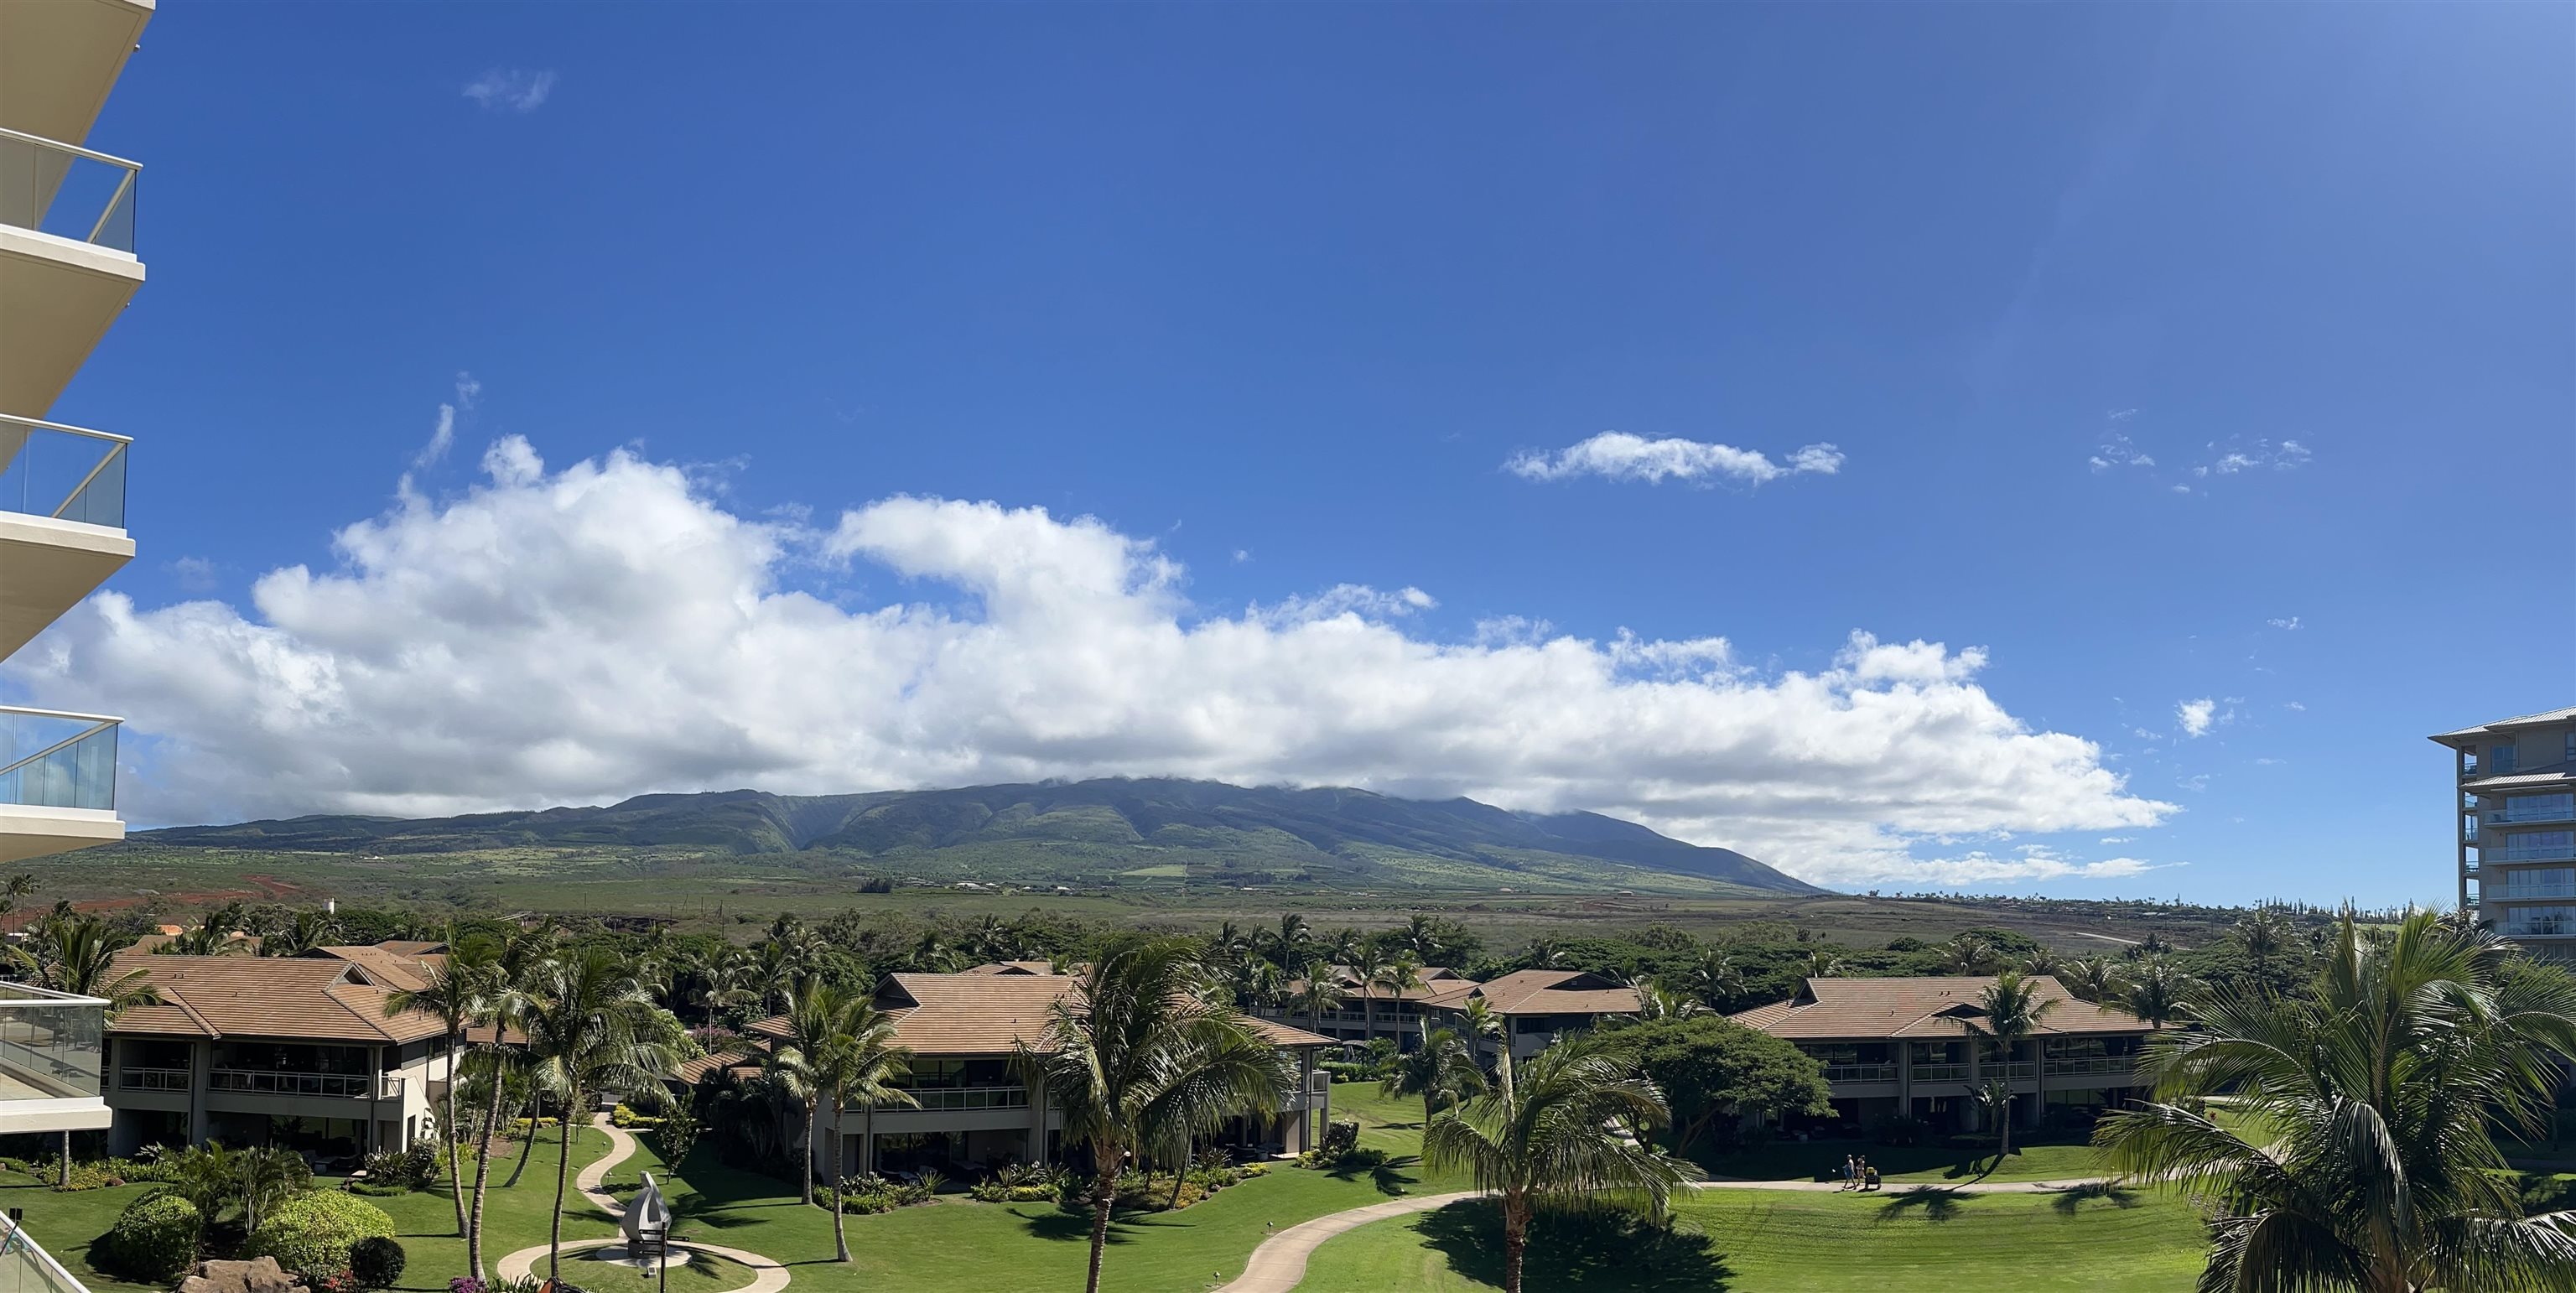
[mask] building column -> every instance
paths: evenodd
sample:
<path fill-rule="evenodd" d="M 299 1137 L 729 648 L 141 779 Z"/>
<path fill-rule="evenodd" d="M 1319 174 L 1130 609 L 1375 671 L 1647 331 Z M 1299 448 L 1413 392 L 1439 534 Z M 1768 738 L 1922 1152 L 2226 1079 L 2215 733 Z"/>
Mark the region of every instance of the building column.
<path fill-rule="evenodd" d="M 1300 1050 L 1299 1077 L 1302 1111 L 1299 1123 L 1296 1151 L 1300 1153 L 1311 1151 L 1316 1143 L 1315 1124 L 1318 1113 L 1316 1098 L 1313 1094 L 1313 1076 L 1316 1071 L 1314 1051 L 1310 1048 Z"/>
<path fill-rule="evenodd" d="M 1964 1129 L 1970 1131 L 1982 1131 L 1982 1102 L 1972 1096 L 1982 1088 L 1982 1035 L 1970 1031 L 1966 1041 L 1969 1071 L 1968 1082 L 1972 1095 L 1962 1110 Z"/>
<path fill-rule="evenodd" d="M 191 1145 L 205 1145 L 211 1138 L 211 1121 L 208 1101 L 211 1082 L 211 1040 L 191 1041 L 189 1052 L 190 1080 L 188 1095 L 188 1138 Z"/>

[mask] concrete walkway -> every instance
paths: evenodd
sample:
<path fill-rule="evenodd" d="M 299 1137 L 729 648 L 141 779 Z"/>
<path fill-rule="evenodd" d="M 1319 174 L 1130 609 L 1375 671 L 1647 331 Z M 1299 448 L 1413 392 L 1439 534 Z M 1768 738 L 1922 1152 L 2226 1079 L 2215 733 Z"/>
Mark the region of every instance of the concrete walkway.
<path fill-rule="evenodd" d="M 609 1172 L 637 1153 L 639 1146 L 631 1134 L 612 1125 L 607 1114 L 595 1114 L 592 1124 L 607 1134 L 611 1142 L 610 1152 L 575 1173 L 575 1188 L 614 1219 L 624 1216 L 625 1207 L 601 1187 Z M 773 1259 L 751 1251 L 689 1241 L 673 1245 L 735 1261 L 754 1270 L 753 1281 L 727 1293 L 775 1293 L 789 1285 L 790 1273 Z M 543 1244 L 505 1255 L 500 1261 L 496 1272 L 501 1279 L 526 1279 L 550 1250 Z M 623 1235 L 564 1241 L 560 1251 L 568 1253 L 622 1244 Z"/>
<path fill-rule="evenodd" d="M 1315 1218 L 1272 1235 L 1253 1252 L 1241 1277 L 1223 1286 L 1217 1293 L 1288 1293 L 1302 1280 L 1309 1256 L 1326 1240 L 1362 1225 L 1394 1217 L 1434 1210 L 1454 1202 L 1479 1197 L 1472 1191 L 1400 1198 Z"/>
<path fill-rule="evenodd" d="M 1867 1192 L 1873 1196 L 1888 1196 L 1926 1189 L 1965 1195 L 2055 1193 L 2087 1186 L 2107 1184 L 2113 1177 L 2044 1181 L 1966 1182 L 1884 1181 L 1878 1190 Z M 1853 1192 L 1840 1182 L 1805 1179 L 1770 1181 L 1716 1179 L 1689 1183 L 1689 1188 L 1699 1190 L 1722 1189 L 1772 1190 L 1811 1192 Z"/>

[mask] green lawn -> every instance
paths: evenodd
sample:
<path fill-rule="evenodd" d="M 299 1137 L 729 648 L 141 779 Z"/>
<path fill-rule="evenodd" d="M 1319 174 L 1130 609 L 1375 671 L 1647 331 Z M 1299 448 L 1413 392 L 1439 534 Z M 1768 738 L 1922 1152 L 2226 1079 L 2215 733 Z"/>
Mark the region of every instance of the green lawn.
<path fill-rule="evenodd" d="M 2011 1156 L 1988 1176 L 1984 1172 L 1994 1159 L 1992 1143 L 1966 1150 L 1934 1146 L 1894 1147 L 1858 1141 L 1779 1142 L 1711 1160 L 1705 1165 L 1712 1176 L 1744 1180 L 1836 1180 L 1846 1154 L 1864 1154 L 1888 1181 L 1940 1183 L 1983 1178 L 1995 1181 L 2067 1180 L 2108 1176 L 2088 1143 L 2023 1144 L 2017 1139 Z"/>
<path fill-rule="evenodd" d="M 644 1170 L 656 1173 L 679 1218 L 676 1237 L 759 1252 L 792 1266 L 796 1289 L 857 1293 L 901 1285 L 909 1293 L 988 1293 L 997 1288 L 1078 1288 L 1087 1258 L 1088 1218 L 1044 1204 L 980 1204 L 955 1195 L 926 1206 L 846 1219 L 855 1262 L 835 1265 L 829 1213 L 794 1203 L 794 1185 L 723 1167 L 707 1152 L 692 1155 L 685 1179 L 670 1174 L 645 1136 L 643 1153 L 614 1169 L 610 1185 L 630 1188 Z M 1361 1119 L 1363 1146 L 1386 1152 L 1388 1162 L 1371 1170 L 1331 1173 L 1282 1166 L 1176 1214 L 1122 1215 L 1113 1228 L 1104 1282 L 1122 1293 L 1190 1293 L 1238 1274 L 1246 1257 L 1272 1229 L 1401 1194 L 1466 1188 L 1462 1182 L 1425 1173 L 1418 1161 L 1420 1105 L 1381 1100 L 1373 1084 L 1342 1084 L 1332 1091 L 1336 1113 Z M 23 1178 L 0 1178 L 0 1206 L 23 1207 L 32 1233 L 95 1290 L 140 1293 L 143 1287 L 110 1278 L 87 1265 L 86 1247 L 146 1185 L 61 1195 Z M 466 1269 L 444 1189 L 369 1200 L 391 1213 L 410 1257 L 402 1288 L 444 1293 L 446 1279 Z M 487 1262 L 546 1240 L 556 1161 L 550 1141 L 541 1146 L 516 1190 L 500 1189 L 508 1164 L 497 1161 L 487 1220 Z M 647 1293 L 649 1286 L 630 1271 L 567 1256 L 564 1277 L 600 1293 Z M 715 1293 L 748 1281 L 729 1265 L 709 1272 L 673 1272 L 671 1293 Z M 576 1195 L 566 1208 L 565 1237 L 574 1239 L 612 1234 L 608 1218 Z M 607 1152 L 605 1135 L 583 1128 L 574 1141 L 576 1167 Z"/>
<path fill-rule="evenodd" d="M 1527 1286 L 1556 1293 L 1846 1293 L 1859 1288 L 1955 1288 L 1987 1293 L 2080 1289 L 2093 1293 L 2180 1293 L 2191 1288 L 2204 1259 L 2203 1231 L 2195 1212 L 2177 1201 L 2141 1196 L 1891 1194 L 1871 1197 L 1783 1191 L 1727 1190 L 1700 1193 L 1679 1205 L 1680 1223 L 1672 1235 L 1543 1224 L 1530 1251 Z M 1460 1204 L 1425 1215 L 1374 1223 L 1327 1242 L 1312 1258 L 1299 1293 L 1477 1293 L 1500 1285 L 1500 1224 L 1490 1204 Z"/>

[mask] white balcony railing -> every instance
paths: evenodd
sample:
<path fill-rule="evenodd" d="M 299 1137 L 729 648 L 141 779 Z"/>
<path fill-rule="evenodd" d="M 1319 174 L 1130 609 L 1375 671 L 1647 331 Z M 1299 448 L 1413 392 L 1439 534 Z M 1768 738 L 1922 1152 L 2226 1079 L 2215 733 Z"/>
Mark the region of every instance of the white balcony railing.
<path fill-rule="evenodd" d="M 0 414 L 0 511 L 120 528 L 125 528 L 125 486 L 130 438 L 51 422 Z"/>
<path fill-rule="evenodd" d="M 2046 1073 L 2051 1076 L 2122 1075 L 2134 1071 L 2134 1061 L 2128 1057 L 2081 1057 L 2077 1058 L 2053 1058 L 2046 1061 Z"/>
<path fill-rule="evenodd" d="M 329 1073 L 218 1068 L 209 1073 L 210 1090 L 251 1094 L 364 1099 L 400 1099 L 404 1079 L 398 1075 L 382 1073 Z"/>
<path fill-rule="evenodd" d="M 0 806 L 12 805 L 113 811 L 114 804 L 118 719 L 103 716 L 0 706 Z"/>
<path fill-rule="evenodd" d="M 1897 1080 L 1898 1066 L 1891 1063 L 1874 1064 L 1837 1064 L 1824 1066 L 1824 1078 L 1830 1083 L 1889 1083 Z"/>
<path fill-rule="evenodd" d="M 1910 1067 L 1910 1078 L 1916 1082 L 1964 1082 L 1970 1080 L 1971 1067 L 1964 1063 L 1950 1064 L 1946 1063 L 1934 1064 L 1917 1063 Z"/>
<path fill-rule="evenodd" d="M 12 130 L 0 129 L 0 223 L 131 254 L 135 251 L 135 209 L 140 163 Z"/>

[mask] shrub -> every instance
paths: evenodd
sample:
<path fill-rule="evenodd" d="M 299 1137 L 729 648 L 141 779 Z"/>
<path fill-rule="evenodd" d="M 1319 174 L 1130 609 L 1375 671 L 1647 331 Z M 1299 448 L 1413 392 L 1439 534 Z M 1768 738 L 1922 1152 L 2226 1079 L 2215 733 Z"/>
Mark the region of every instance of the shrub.
<path fill-rule="evenodd" d="M 630 1129 L 652 1129 L 662 1125 L 666 1119 L 638 1113 L 622 1102 L 612 1108 L 610 1119 L 612 1126 Z"/>
<path fill-rule="evenodd" d="M 702 1132 L 701 1122 L 685 1103 L 676 1105 L 659 1122 L 653 1133 L 657 1151 L 675 1171 L 684 1160 Z"/>
<path fill-rule="evenodd" d="M 396 1233 L 393 1221 L 384 1210 L 347 1193 L 316 1190 L 291 1196 L 267 1215 L 242 1249 L 245 1257 L 273 1256 L 286 1269 L 317 1278 L 337 1274 L 348 1266 L 353 1244 L 370 1236 L 391 1237 Z"/>
<path fill-rule="evenodd" d="M 170 1282 L 194 1262 L 203 1231 L 203 1218 L 196 1206 L 174 1193 L 155 1191 L 131 1202 L 94 1247 L 118 1273 L 142 1282 L 159 1284 Z"/>
<path fill-rule="evenodd" d="M 366 1175 L 364 1186 L 394 1191 L 428 1190 L 436 1184 L 442 1168 L 440 1149 L 433 1143 L 424 1140 L 405 1150 L 380 1150 L 366 1156 L 361 1165 Z M 360 1189 L 364 1193 L 378 1193 L 378 1189 Z"/>
<path fill-rule="evenodd" d="M 407 1266 L 407 1254 L 398 1241 L 388 1236 L 370 1236 L 354 1242 L 349 1251 L 349 1268 L 359 1287 L 363 1289 L 384 1289 L 396 1284 Z"/>
<path fill-rule="evenodd" d="M 33 1166 L 39 1179 L 61 1192 L 80 1192 L 123 1185 L 127 1179 L 116 1169 L 120 1166 L 113 1161 L 73 1162 L 67 1178 L 61 1172 L 60 1157 Z"/>

